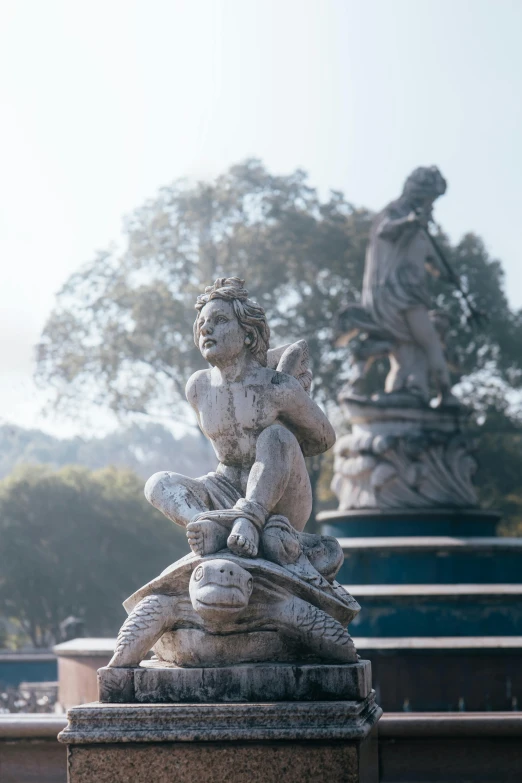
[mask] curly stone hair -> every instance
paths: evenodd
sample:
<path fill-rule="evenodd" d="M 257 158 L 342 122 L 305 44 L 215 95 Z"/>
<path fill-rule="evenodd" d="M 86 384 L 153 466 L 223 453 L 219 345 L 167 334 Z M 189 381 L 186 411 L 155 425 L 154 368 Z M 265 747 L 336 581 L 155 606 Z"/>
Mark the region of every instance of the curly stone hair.
<path fill-rule="evenodd" d="M 195 307 L 198 312 L 193 328 L 195 344 L 199 344 L 200 329 L 199 324 L 199 314 L 205 305 L 213 299 L 221 299 L 231 302 L 238 321 L 249 337 L 250 341 L 248 347 L 258 362 L 263 366 L 267 366 L 267 354 L 269 346 L 270 332 L 264 309 L 257 303 L 248 298 L 248 292 L 244 287 L 245 280 L 235 277 L 229 278 L 218 278 L 213 285 L 205 288 L 205 293 L 197 297 Z"/>

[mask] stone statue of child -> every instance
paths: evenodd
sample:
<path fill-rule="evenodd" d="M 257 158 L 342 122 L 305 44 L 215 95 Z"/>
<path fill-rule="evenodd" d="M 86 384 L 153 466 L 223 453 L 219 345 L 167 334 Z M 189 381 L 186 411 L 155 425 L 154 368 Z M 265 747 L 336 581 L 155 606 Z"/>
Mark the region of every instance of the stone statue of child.
<path fill-rule="evenodd" d="M 283 565 L 295 562 L 305 548 L 308 561 L 325 577 L 332 579 L 343 558 L 334 539 L 330 548 L 327 538 L 301 533 L 311 512 L 312 494 L 304 457 L 323 453 L 334 444 L 335 434 L 327 418 L 305 390 L 312 376 L 307 370 L 307 348 L 304 340 L 283 349 L 269 350 L 270 331 L 263 308 L 249 298 L 242 279 L 220 278 L 196 300 L 198 314 L 194 326 L 194 340 L 212 368 L 196 372 L 187 382 L 186 395 L 197 416 L 201 429 L 211 441 L 219 462 L 216 472 L 194 479 L 171 472 L 156 473 L 147 482 L 145 492 L 147 499 L 171 520 L 185 527 L 191 550 L 202 556 L 214 553 L 226 547 L 242 557 L 257 557 L 261 537 L 264 556 Z"/>

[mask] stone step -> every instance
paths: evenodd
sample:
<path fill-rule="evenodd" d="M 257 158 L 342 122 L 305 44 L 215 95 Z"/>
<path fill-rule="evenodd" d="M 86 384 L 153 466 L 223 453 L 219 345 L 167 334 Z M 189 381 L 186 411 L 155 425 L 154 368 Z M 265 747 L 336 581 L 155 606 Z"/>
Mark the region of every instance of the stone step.
<path fill-rule="evenodd" d="M 462 783 L 467 780 L 476 783 L 519 783 L 522 779 L 522 714 L 514 712 L 438 714 L 434 712 L 426 714 L 412 713 L 400 714 L 388 713 L 379 723 L 379 783 Z"/>
<path fill-rule="evenodd" d="M 513 583 L 522 582 L 522 538 L 493 537 L 413 536 L 383 536 L 379 537 L 338 538 L 346 557 L 338 577 L 339 581 L 361 584 L 392 584 Z"/>
<path fill-rule="evenodd" d="M 361 509 L 357 510 L 331 510 L 320 512 L 317 517 L 322 526 L 323 533 L 339 537 L 366 537 L 383 536 L 390 537 L 401 536 L 446 536 L 459 537 L 466 536 L 481 537 L 485 536 L 490 537 L 495 536 L 500 516 L 499 512 L 487 510 L 443 509 L 406 509 L 394 511 L 380 511 L 372 509 Z"/>
<path fill-rule="evenodd" d="M 345 584 L 346 589 L 361 603 L 361 611 L 350 625 L 352 636 L 383 637 L 425 636 L 522 636 L 522 584 L 505 584 L 389 584 L 383 585 Z"/>
<path fill-rule="evenodd" d="M 429 711 L 433 710 L 456 711 L 518 710 L 522 704 L 522 669 L 519 664 L 522 648 L 522 636 L 502 637 L 356 637 L 354 641 L 361 658 L 371 660 L 373 685 L 379 703 L 385 711 Z"/>

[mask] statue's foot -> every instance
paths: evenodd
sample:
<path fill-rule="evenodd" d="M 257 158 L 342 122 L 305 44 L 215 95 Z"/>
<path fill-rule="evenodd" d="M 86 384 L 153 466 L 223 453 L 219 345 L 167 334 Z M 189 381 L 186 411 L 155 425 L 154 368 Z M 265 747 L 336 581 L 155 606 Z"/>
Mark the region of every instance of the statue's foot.
<path fill-rule="evenodd" d="M 225 548 L 227 544 L 228 529 L 215 521 L 204 518 L 192 521 L 186 525 L 186 533 L 190 548 L 196 554 L 202 556 L 213 554 Z"/>
<path fill-rule="evenodd" d="M 227 541 L 227 545 L 234 554 L 245 557 L 254 558 L 258 555 L 259 534 L 254 524 L 245 518 L 238 518 L 235 522 L 229 535 Z"/>
<path fill-rule="evenodd" d="M 314 568 L 329 582 L 333 582 L 337 573 L 341 567 L 344 560 L 343 551 L 336 538 L 328 536 L 322 536 L 310 534 L 301 534 L 304 547 L 304 553 Z"/>

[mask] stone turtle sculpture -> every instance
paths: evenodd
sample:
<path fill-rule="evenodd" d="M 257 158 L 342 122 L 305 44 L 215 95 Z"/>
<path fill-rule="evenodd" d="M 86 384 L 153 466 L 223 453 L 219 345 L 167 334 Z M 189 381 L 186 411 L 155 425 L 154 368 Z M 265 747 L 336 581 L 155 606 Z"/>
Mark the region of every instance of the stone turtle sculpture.
<path fill-rule="evenodd" d="M 292 662 L 317 661 L 343 663 L 354 663 L 359 659 L 346 626 L 360 610 L 358 603 L 339 583 L 325 580 L 318 572 L 315 580 L 262 558 L 246 559 L 224 550 L 213 555 L 201 556 L 191 553 L 170 566 L 159 576 L 130 596 L 123 604 L 129 615 L 118 636 L 115 653 L 108 666 L 115 667 L 136 667 L 152 648 L 160 663 L 188 667 L 224 666 L 232 664 L 266 661 Z"/>

